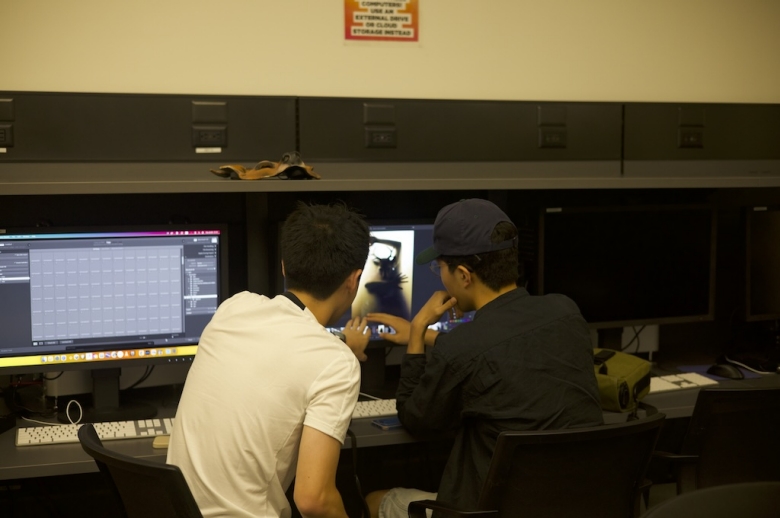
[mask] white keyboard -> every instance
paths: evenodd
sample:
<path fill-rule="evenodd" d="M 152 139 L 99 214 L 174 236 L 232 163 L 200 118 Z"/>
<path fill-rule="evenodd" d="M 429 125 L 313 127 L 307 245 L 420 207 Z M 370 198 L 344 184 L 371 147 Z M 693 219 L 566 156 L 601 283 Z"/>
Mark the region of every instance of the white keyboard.
<path fill-rule="evenodd" d="M 353 413 L 353 419 L 392 416 L 397 415 L 396 404 L 396 399 L 377 399 L 379 400 L 358 401 L 355 409 Z"/>
<path fill-rule="evenodd" d="M 650 381 L 650 394 L 655 393 L 714 385 L 718 385 L 718 382 L 710 378 L 697 373 L 682 373 L 657 377 L 652 377 Z"/>
<path fill-rule="evenodd" d="M 94 427 L 102 441 L 151 437 L 170 434 L 173 428 L 173 418 L 94 423 Z M 50 426 L 40 425 L 22 428 L 18 428 L 16 434 L 16 447 L 56 444 L 79 443 L 77 432 L 81 424 L 75 425 L 68 424 L 66 425 L 54 425 Z"/>

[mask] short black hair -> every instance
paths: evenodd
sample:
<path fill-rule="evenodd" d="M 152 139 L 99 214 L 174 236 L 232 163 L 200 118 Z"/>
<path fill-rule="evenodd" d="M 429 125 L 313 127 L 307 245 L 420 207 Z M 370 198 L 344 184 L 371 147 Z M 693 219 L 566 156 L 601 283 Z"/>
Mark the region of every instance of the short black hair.
<path fill-rule="evenodd" d="M 517 240 L 518 234 L 515 225 L 507 221 L 497 223 L 491 235 L 491 242 L 498 243 L 515 239 L 514 246 L 506 249 L 467 256 L 440 256 L 439 259 L 446 263 L 450 273 L 454 272 L 458 266 L 462 265 L 478 276 L 482 283 L 492 290 L 497 292 L 503 287 L 513 284 L 517 284 L 518 280 L 522 275 L 518 254 Z"/>
<path fill-rule="evenodd" d="M 353 271 L 363 269 L 368 255 L 370 234 L 367 222 L 362 216 L 342 203 L 334 203 L 329 205 L 307 204 L 300 201 L 295 210 L 288 217 L 282 226 L 281 241 L 281 257 L 284 264 L 286 287 L 290 289 L 297 289 L 311 295 L 319 300 L 324 300 L 331 296 Z"/>

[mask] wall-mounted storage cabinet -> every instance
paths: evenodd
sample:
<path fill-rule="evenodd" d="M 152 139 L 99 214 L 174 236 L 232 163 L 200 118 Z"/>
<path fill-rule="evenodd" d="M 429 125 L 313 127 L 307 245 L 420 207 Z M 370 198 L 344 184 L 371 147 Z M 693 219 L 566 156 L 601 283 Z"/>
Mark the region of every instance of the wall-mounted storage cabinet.
<path fill-rule="evenodd" d="M 649 177 L 716 176 L 747 177 L 780 176 L 780 105 L 712 104 L 648 104 L 625 104 L 624 161 L 624 177 Z"/>
<path fill-rule="evenodd" d="M 617 103 L 549 103 L 371 99 L 301 98 L 299 107 L 301 151 L 307 159 L 341 162 L 404 161 L 467 162 L 556 161 L 620 161 L 621 154 L 622 105 Z"/>
<path fill-rule="evenodd" d="M 348 98 L 0 92 L 0 195 L 130 193 L 251 192 L 418 191 L 492 189 L 560 189 L 780 187 L 780 105 L 493 101 Z M 208 171 L 223 164 L 255 165 L 259 160 L 278 160 L 285 152 L 299 150 L 307 164 L 314 166 L 323 180 L 299 182 L 265 180 L 249 182 L 222 179 Z"/>
<path fill-rule="evenodd" d="M 221 164 L 237 161 L 257 161 L 261 159 L 279 159 L 284 152 L 295 150 L 295 98 L 219 96 L 79 94 L 12 92 L 0 92 L 0 135 L 12 136 L 9 143 L 0 138 L 0 162 L 114 162 L 211 162 Z"/>

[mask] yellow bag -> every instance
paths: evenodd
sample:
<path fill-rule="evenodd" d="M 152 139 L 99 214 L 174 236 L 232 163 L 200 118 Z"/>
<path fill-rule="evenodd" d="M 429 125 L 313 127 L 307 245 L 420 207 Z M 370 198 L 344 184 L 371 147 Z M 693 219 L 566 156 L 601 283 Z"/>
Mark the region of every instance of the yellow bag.
<path fill-rule="evenodd" d="M 595 348 L 594 353 L 594 368 L 601 398 L 601 409 L 618 412 L 632 412 L 636 410 L 640 400 L 648 394 L 650 389 L 650 376 L 651 363 L 634 355 L 612 350 Z"/>

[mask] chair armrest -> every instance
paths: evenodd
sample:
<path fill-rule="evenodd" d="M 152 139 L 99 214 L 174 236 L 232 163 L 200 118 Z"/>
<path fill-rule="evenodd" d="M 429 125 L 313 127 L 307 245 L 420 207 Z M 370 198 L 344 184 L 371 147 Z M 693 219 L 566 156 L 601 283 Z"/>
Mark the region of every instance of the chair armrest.
<path fill-rule="evenodd" d="M 685 455 L 662 451 L 654 451 L 652 455 L 655 458 L 659 458 L 668 460 L 673 462 L 684 463 L 696 463 L 699 459 L 699 455 Z"/>
<path fill-rule="evenodd" d="M 476 518 L 485 517 L 494 517 L 498 515 L 498 510 L 480 511 L 466 511 L 460 510 L 449 504 L 433 500 L 410 501 L 408 508 L 408 513 L 410 518 L 427 518 L 426 509 L 430 509 L 451 516 L 460 516 Z"/>
<path fill-rule="evenodd" d="M 653 451 L 653 458 L 663 459 L 669 462 L 673 470 L 676 479 L 677 493 L 679 495 L 697 489 L 697 474 L 699 455 L 685 455 L 677 454 L 661 451 Z"/>

